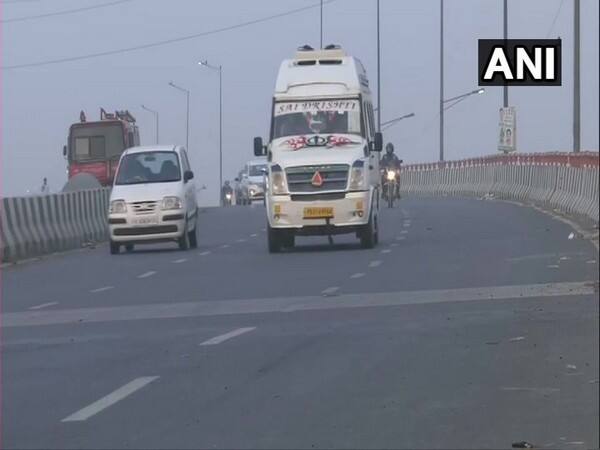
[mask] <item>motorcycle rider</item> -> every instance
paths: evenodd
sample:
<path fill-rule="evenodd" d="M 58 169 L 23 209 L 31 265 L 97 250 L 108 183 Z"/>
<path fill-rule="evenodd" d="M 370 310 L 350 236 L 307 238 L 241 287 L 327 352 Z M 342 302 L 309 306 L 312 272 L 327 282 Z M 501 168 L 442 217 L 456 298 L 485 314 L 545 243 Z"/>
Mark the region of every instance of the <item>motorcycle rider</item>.
<path fill-rule="evenodd" d="M 230 184 L 231 183 L 227 180 L 226 180 L 223 187 L 222 188 L 221 197 L 222 195 L 222 203 L 225 205 L 230 205 L 233 197 L 233 189 Z M 227 198 L 227 194 L 229 194 L 229 198 Z"/>
<path fill-rule="evenodd" d="M 396 174 L 396 189 L 395 196 L 399 199 L 399 172 L 402 161 L 395 155 L 394 150 L 394 146 L 390 141 L 386 146 L 386 151 L 385 155 L 381 158 L 380 162 L 380 166 L 382 170 L 382 185 L 384 185 L 386 181 L 385 177 L 387 169 L 394 170 Z"/>

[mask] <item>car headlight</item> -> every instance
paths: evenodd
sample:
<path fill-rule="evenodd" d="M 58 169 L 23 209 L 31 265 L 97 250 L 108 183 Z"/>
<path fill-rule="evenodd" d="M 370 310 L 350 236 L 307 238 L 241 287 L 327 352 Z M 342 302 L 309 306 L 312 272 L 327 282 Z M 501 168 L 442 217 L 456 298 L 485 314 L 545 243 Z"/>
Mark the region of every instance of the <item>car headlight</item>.
<path fill-rule="evenodd" d="M 282 169 L 279 165 L 275 164 L 271 168 L 270 186 L 274 195 L 280 195 L 287 194 L 287 188 L 284 173 Z"/>
<path fill-rule="evenodd" d="M 182 209 L 182 202 L 180 198 L 175 196 L 169 196 L 163 198 L 161 209 L 165 210 Z"/>
<path fill-rule="evenodd" d="M 127 212 L 127 208 L 125 200 L 119 199 L 120 200 L 115 200 L 111 201 L 109 211 L 110 214 L 122 214 Z"/>
<path fill-rule="evenodd" d="M 363 190 L 365 183 L 365 178 L 364 161 L 360 160 L 356 160 L 351 169 L 350 175 L 349 190 Z"/>

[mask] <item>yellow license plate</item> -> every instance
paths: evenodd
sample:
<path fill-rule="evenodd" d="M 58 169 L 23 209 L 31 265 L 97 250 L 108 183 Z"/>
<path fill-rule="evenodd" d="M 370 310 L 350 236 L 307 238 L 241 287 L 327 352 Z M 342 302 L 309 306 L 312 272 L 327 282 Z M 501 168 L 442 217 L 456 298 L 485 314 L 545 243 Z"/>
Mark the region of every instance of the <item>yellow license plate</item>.
<path fill-rule="evenodd" d="M 313 219 L 334 218 L 334 212 L 333 207 L 305 207 L 303 213 L 305 219 Z"/>

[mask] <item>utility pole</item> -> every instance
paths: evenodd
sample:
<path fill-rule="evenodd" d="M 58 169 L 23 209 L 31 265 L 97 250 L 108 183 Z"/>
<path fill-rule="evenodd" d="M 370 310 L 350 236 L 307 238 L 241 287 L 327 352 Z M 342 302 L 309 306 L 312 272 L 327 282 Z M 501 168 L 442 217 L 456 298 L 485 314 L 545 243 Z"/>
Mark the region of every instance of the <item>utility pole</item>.
<path fill-rule="evenodd" d="M 321 0 L 320 3 L 320 48 L 323 49 L 323 0 Z"/>
<path fill-rule="evenodd" d="M 439 154 L 439 161 L 444 161 L 444 34 L 443 30 L 444 26 L 443 13 L 444 10 L 443 5 L 443 0 L 440 0 L 440 87 L 439 110 L 440 119 L 439 126 L 439 143 L 440 147 Z"/>
<path fill-rule="evenodd" d="M 574 0 L 574 65 L 573 69 L 574 73 L 573 90 L 573 152 L 580 153 L 580 139 L 581 135 L 580 122 L 580 0 Z"/>
<path fill-rule="evenodd" d="M 504 0 L 503 3 L 504 4 L 503 11 L 503 36 L 505 43 L 506 47 L 506 41 L 508 37 L 508 0 Z M 504 108 L 508 108 L 508 86 L 505 84 L 503 87 L 503 104 Z"/>
<path fill-rule="evenodd" d="M 381 79 L 380 46 L 380 0 L 377 0 L 377 131 L 381 133 Z"/>

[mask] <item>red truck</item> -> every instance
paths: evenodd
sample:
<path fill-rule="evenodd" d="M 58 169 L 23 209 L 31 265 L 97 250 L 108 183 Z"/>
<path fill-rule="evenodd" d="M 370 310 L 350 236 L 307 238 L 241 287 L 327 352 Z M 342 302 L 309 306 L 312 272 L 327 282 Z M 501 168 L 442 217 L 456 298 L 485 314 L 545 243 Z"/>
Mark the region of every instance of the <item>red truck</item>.
<path fill-rule="evenodd" d="M 125 149 L 140 145 L 139 130 L 134 117 L 127 110 L 108 113 L 101 107 L 99 121 L 87 121 L 84 111 L 80 112 L 80 121 L 71 125 L 69 131 L 68 142 L 63 149 L 63 153 L 68 163 L 68 177 L 70 181 L 80 174 L 89 174 L 96 178 L 101 186 L 111 186 L 120 157 Z"/>

